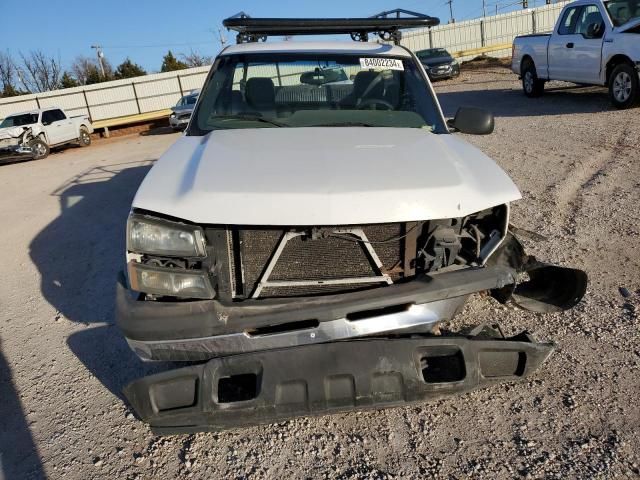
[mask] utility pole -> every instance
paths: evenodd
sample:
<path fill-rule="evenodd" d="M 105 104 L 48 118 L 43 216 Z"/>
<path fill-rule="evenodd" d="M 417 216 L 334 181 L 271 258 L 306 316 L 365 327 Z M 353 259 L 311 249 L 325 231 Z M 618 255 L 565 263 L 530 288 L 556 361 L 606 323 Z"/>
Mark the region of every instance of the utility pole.
<path fill-rule="evenodd" d="M 445 3 L 448 3 L 450 11 L 450 19 L 449 23 L 455 23 L 455 20 L 453 16 L 452 4 L 453 0 L 449 0 Z"/>
<path fill-rule="evenodd" d="M 105 71 L 103 61 L 104 54 L 102 50 L 102 47 L 98 45 L 92 45 L 91 48 L 96 50 L 96 53 L 101 72 L 102 78 L 106 78 Z"/>
<path fill-rule="evenodd" d="M 482 0 L 483 16 L 484 17 L 486 17 L 486 0 Z"/>
<path fill-rule="evenodd" d="M 226 37 L 225 37 L 223 32 L 221 28 L 218 28 L 219 41 L 220 41 L 222 47 L 224 47 L 227 41 Z"/>

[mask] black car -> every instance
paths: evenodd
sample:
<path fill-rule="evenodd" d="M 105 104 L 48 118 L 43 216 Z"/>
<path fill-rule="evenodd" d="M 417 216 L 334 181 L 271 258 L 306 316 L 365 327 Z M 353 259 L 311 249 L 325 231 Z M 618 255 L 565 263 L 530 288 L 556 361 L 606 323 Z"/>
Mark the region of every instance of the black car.
<path fill-rule="evenodd" d="M 433 48 L 416 52 L 416 55 L 423 65 L 431 81 L 432 80 L 453 78 L 460 75 L 460 65 L 457 60 L 455 60 L 447 50 L 443 48 Z"/>

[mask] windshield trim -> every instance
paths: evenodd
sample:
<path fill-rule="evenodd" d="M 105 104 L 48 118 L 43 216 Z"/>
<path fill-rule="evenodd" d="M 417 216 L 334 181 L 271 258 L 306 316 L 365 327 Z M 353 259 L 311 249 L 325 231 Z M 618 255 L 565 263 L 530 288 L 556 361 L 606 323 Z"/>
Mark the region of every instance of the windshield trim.
<path fill-rule="evenodd" d="M 216 130 L 215 128 L 209 131 L 202 131 L 196 124 L 203 98 L 206 98 L 206 91 L 211 82 L 212 78 L 222 63 L 232 57 L 245 57 L 257 62 L 262 58 L 267 58 L 280 55 L 295 57 L 296 60 L 315 59 L 320 55 L 335 57 L 343 56 L 347 57 L 362 56 L 365 52 L 344 52 L 337 50 L 302 52 L 298 51 L 272 52 L 229 53 L 221 52 L 214 62 L 208 74 L 193 111 L 192 119 L 185 132 L 185 136 L 203 136 Z M 403 61 L 412 62 L 415 69 L 422 81 L 434 108 L 435 125 L 429 132 L 436 134 L 450 134 L 438 99 L 420 61 L 413 52 L 404 46 L 399 46 L 407 55 L 399 54 L 394 55 L 384 54 L 374 54 L 366 53 L 367 58 L 393 58 Z M 414 127 L 394 127 L 398 128 L 416 128 Z M 340 128 L 353 128 L 351 127 L 336 127 Z M 372 128 L 385 128 L 381 126 Z"/>

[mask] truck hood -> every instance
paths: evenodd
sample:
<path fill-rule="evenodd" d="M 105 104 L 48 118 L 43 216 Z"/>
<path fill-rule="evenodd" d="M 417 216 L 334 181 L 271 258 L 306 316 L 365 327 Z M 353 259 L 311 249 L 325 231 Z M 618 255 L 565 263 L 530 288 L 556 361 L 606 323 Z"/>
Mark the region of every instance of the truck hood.
<path fill-rule="evenodd" d="M 640 17 L 636 18 L 633 18 L 617 28 L 619 32 L 623 33 L 636 27 L 640 25 Z"/>
<path fill-rule="evenodd" d="M 26 130 L 30 128 L 30 126 L 20 126 L 18 127 L 12 127 L 0 128 L 0 140 L 7 139 L 15 138 L 19 138 L 24 132 Z"/>
<path fill-rule="evenodd" d="M 154 165 L 140 187 L 133 202 L 133 207 L 167 215 L 200 224 L 282 225 L 337 225 L 394 222 L 460 217 L 494 206 L 519 199 L 521 194 L 506 173 L 484 154 L 454 135 L 437 135 L 426 130 L 405 128 L 328 127 L 324 128 L 276 128 L 217 130 L 203 137 L 182 136 Z"/>

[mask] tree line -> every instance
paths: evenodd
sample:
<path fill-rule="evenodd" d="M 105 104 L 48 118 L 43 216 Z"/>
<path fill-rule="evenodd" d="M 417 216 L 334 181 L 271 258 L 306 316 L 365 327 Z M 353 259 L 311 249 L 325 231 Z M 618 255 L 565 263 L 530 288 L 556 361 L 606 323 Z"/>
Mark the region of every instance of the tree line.
<path fill-rule="evenodd" d="M 8 52 L 0 52 L 0 98 L 94 84 L 114 80 L 130 78 L 147 75 L 146 70 L 128 57 L 120 64 L 114 68 L 104 55 L 100 62 L 96 59 L 84 56 L 78 56 L 72 63 L 69 69 L 63 69 L 59 58 L 46 55 L 40 49 L 27 53 L 19 52 L 18 57 L 14 57 Z M 212 64 L 213 58 L 192 51 L 188 54 L 180 54 L 176 57 L 170 49 L 163 57 L 160 72 L 167 72 Z"/>

